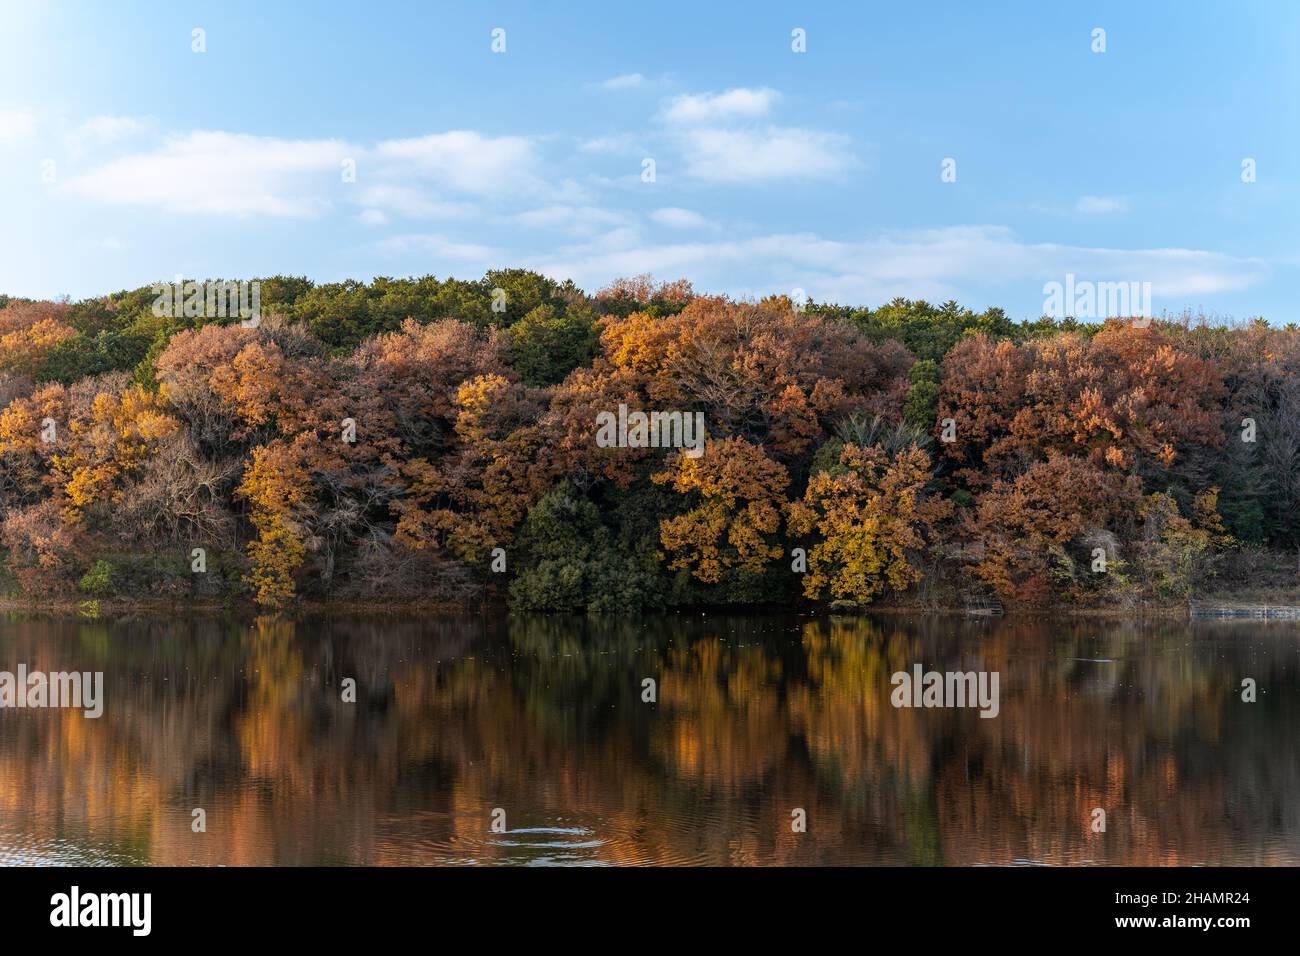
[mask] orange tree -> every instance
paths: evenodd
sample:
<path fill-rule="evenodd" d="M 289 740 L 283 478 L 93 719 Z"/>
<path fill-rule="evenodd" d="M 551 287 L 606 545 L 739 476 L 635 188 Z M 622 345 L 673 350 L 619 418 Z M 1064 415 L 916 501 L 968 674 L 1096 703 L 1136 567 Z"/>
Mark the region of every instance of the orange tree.
<path fill-rule="evenodd" d="M 1112 321 L 1091 338 L 1070 333 L 1017 345 L 976 335 L 959 342 L 945 358 L 937 418 L 953 420 L 956 441 L 942 443 L 943 455 L 958 468 L 958 477 L 972 487 L 986 487 L 999 478 L 1013 479 L 1031 463 L 1045 460 L 1050 452 L 1082 457 L 1102 468 L 1151 476 L 1164 475 L 1180 454 L 1199 446 L 1213 449 L 1223 442 L 1218 411 L 1225 391 L 1217 363 L 1178 348 L 1161 330 Z"/>

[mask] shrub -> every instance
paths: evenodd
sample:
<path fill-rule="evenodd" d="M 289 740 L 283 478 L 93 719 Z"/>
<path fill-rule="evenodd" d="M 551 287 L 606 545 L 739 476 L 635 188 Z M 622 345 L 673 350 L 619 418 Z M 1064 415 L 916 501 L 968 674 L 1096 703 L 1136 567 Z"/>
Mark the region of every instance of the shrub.
<path fill-rule="evenodd" d="M 83 592 L 98 597 L 106 597 L 114 592 L 114 567 L 108 560 L 98 559 L 82 577 L 78 583 L 79 589 Z"/>

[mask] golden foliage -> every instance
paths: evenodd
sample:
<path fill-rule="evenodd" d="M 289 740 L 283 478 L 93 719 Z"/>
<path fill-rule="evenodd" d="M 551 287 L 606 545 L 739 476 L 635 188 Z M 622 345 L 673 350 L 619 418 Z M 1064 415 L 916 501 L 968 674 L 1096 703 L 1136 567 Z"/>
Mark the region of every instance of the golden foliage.
<path fill-rule="evenodd" d="M 161 396 L 136 386 L 132 386 L 120 393 L 102 392 L 94 398 L 88 415 L 73 417 L 69 427 L 71 438 L 67 451 L 54 456 L 52 463 L 56 475 L 61 478 L 66 501 L 65 514 L 75 521 L 90 505 L 118 501 L 126 481 L 144 461 L 157 452 L 160 442 L 177 432 L 181 424 L 165 410 Z"/>
<path fill-rule="evenodd" d="M 938 523 L 951 514 L 951 503 L 926 494 L 931 475 L 929 455 L 915 446 L 899 452 L 892 460 L 877 446 L 862 448 L 848 443 L 841 453 L 838 470 L 817 472 L 809 482 L 803 500 L 789 505 L 789 527 L 795 535 L 817 534 L 819 539 L 808 554 L 808 568 L 803 580 L 804 594 L 813 600 L 827 596 L 864 605 L 889 590 L 901 593 L 921 580 L 922 573 L 912 559 L 936 533 Z"/>
<path fill-rule="evenodd" d="M 300 448 L 278 441 L 255 449 L 237 493 L 249 502 L 251 509 L 250 520 L 258 532 L 258 538 L 247 545 L 251 568 L 247 579 L 259 604 L 275 607 L 285 604 L 295 595 L 295 576 L 303 562 L 305 551 L 302 528 L 294 513 L 305 503 L 310 492 L 309 476 Z"/>
<path fill-rule="evenodd" d="M 668 566 L 674 570 L 689 569 L 698 580 L 716 584 L 726 571 L 733 568 L 756 574 L 781 555 L 781 548 L 770 540 L 779 528 L 781 508 L 790 478 L 784 466 L 768 457 L 761 446 L 751 445 L 739 437 L 707 442 L 703 454 L 695 459 L 678 452 L 664 471 L 651 476 L 655 483 L 668 484 L 680 494 L 692 495 L 698 504 L 682 515 L 663 520 L 660 525 L 661 544 L 672 557 Z"/>

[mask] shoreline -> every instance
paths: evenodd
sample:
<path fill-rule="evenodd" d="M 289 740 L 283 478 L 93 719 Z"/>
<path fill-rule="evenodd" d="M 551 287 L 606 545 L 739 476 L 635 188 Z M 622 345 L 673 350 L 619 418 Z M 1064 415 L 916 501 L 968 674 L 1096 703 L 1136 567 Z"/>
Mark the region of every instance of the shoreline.
<path fill-rule="evenodd" d="M 255 603 L 212 599 L 178 601 L 166 599 L 124 599 L 22 598 L 0 597 L 0 613 L 78 617 L 89 620 L 178 613 L 290 619 L 323 615 L 379 617 L 419 613 L 440 615 L 533 614 L 544 617 L 616 617 L 620 615 L 596 615 L 582 610 L 522 612 L 488 601 L 453 604 L 436 601 L 396 601 L 381 599 L 357 601 L 299 599 L 285 608 L 259 608 Z M 1105 620 L 1250 620 L 1273 621 L 1300 620 L 1300 605 L 1209 599 L 1187 604 L 1137 607 L 1083 607 L 1064 605 L 1034 608 L 1015 608 L 999 613 L 972 611 L 964 607 L 892 604 L 846 607 L 824 604 L 788 605 L 762 604 L 686 605 L 639 612 L 639 616 L 673 615 L 685 613 L 740 614 L 796 613 L 807 616 L 830 617 L 889 616 L 1030 620 L 1046 617 L 1091 618 Z"/>

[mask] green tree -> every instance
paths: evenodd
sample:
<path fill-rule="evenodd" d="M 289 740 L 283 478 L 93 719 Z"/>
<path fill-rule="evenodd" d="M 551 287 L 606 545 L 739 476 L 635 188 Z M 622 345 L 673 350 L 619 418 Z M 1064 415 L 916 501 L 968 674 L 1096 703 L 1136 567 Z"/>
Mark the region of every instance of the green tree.
<path fill-rule="evenodd" d="M 588 308 L 558 311 L 554 305 L 544 304 L 534 308 L 518 322 L 508 328 L 507 335 L 511 346 L 512 363 L 525 383 L 536 386 L 545 386 L 559 383 L 574 369 L 588 365 L 597 353 L 599 345 L 599 332 L 594 313 Z"/>
<path fill-rule="evenodd" d="M 916 362 L 908 372 L 909 386 L 904 400 L 903 417 L 905 422 L 913 428 L 928 435 L 935 427 L 940 386 L 940 371 L 938 363 L 931 359 L 923 359 Z"/>
<path fill-rule="evenodd" d="M 612 530 L 603 523 L 598 508 L 567 482 L 553 487 L 529 511 L 519 538 L 521 555 L 520 570 L 510 587 L 512 606 L 527 610 L 588 610 L 599 613 L 623 613 L 662 604 L 662 582 L 653 548 L 620 549 Z"/>

